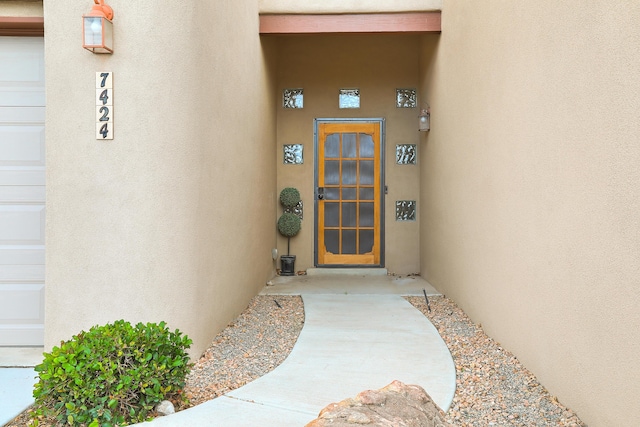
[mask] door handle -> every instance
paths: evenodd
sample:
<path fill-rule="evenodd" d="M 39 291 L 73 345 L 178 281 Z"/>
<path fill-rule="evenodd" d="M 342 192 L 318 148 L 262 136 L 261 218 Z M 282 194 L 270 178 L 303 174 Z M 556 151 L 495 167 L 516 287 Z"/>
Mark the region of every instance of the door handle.
<path fill-rule="evenodd" d="M 324 188 L 322 187 L 318 187 L 317 192 L 317 196 L 318 200 L 323 200 L 324 198 Z"/>

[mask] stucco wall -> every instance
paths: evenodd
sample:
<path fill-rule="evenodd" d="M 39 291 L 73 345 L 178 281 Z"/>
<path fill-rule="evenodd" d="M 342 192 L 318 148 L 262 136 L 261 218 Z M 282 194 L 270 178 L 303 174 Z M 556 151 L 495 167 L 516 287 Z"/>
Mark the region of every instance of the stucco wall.
<path fill-rule="evenodd" d="M 0 16 L 17 17 L 43 17 L 43 4 L 42 0 L 38 0 L 36 1 L 0 1 Z"/>
<path fill-rule="evenodd" d="M 443 30 L 439 43 L 425 37 L 422 57 L 423 93 L 432 103 L 432 130 L 422 143 L 422 203 L 421 258 L 422 272 L 433 285 L 459 303 L 470 316 L 533 371 L 552 394 L 577 411 L 590 426 L 635 425 L 640 417 L 640 376 L 637 365 L 640 354 L 640 221 L 640 141 L 640 50 L 640 3 L 633 1 L 591 1 L 587 7 L 570 2 L 488 1 L 478 2 L 444 1 Z"/>
<path fill-rule="evenodd" d="M 47 155 L 47 243 L 46 342 L 47 348 L 90 326 L 122 318 L 133 321 L 167 321 L 170 328 L 178 328 L 195 340 L 191 355 L 199 355 L 214 335 L 241 311 L 275 270 L 270 251 L 274 244 L 275 132 L 274 67 L 263 54 L 258 28 L 257 0 L 214 4 L 159 0 L 151 3 L 110 0 L 114 10 L 115 54 L 98 56 L 82 49 L 80 18 L 92 5 L 71 0 L 59 0 L 45 3 L 47 110 L 46 133 Z M 111 71 L 114 75 L 114 141 L 100 141 L 95 139 L 95 71 Z M 264 41 L 266 57 L 273 44 Z"/>
<path fill-rule="evenodd" d="M 302 231 L 291 240 L 291 253 L 297 255 L 296 270 L 303 270 L 314 266 L 314 147 L 313 130 L 314 118 L 386 118 L 385 169 L 388 192 L 384 206 L 386 218 L 386 266 L 390 271 L 400 273 L 414 273 L 419 271 L 418 240 L 419 221 L 395 222 L 395 200 L 419 200 L 418 182 L 419 176 L 418 165 L 396 165 L 395 160 L 395 144 L 417 144 L 419 137 L 417 129 L 418 108 L 399 108 L 395 106 L 396 88 L 416 88 L 418 84 L 418 64 L 419 41 L 418 36 L 368 36 L 364 35 L 338 36 L 327 36 L 284 37 L 279 39 L 278 68 L 278 114 L 277 138 L 278 191 L 287 186 L 295 186 L 300 190 L 304 205 L 304 218 Z M 361 93 L 361 109 L 338 109 L 338 95 L 340 88 L 359 88 Z M 286 88 L 304 88 L 304 109 L 282 109 L 282 91 Z M 304 165 L 283 165 L 283 144 L 304 144 Z M 278 247 L 280 254 L 286 254 L 287 244 L 286 238 L 279 236 Z"/>
<path fill-rule="evenodd" d="M 269 14 L 304 13 L 316 14 L 317 13 L 361 13 L 394 12 L 419 11 L 432 11 L 441 10 L 442 6 L 442 0 L 329 0 L 306 0 L 302 2 L 298 0 L 259 0 L 260 9 L 260 13 Z"/>

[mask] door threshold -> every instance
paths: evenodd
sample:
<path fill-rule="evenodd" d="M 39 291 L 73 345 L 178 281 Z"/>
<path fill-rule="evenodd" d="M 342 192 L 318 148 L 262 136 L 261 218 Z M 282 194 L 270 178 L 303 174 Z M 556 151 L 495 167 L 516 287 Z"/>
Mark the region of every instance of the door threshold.
<path fill-rule="evenodd" d="M 374 276 L 385 276 L 388 274 L 388 270 L 385 268 L 307 268 L 307 275 L 312 276 L 322 276 L 341 275 Z"/>

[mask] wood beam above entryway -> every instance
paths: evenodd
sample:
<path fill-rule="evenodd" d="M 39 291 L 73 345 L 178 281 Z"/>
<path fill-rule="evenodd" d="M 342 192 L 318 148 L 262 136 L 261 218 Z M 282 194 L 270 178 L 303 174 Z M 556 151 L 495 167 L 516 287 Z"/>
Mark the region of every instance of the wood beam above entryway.
<path fill-rule="evenodd" d="M 441 12 L 436 12 L 390 13 L 368 14 L 292 14 L 260 15 L 260 34 L 314 34 L 337 33 L 441 33 Z"/>

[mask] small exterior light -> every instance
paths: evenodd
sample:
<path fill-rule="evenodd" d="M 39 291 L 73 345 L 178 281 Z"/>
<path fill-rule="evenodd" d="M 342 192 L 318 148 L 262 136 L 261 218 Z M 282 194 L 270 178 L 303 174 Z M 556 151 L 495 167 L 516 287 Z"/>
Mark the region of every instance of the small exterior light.
<path fill-rule="evenodd" d="M 422 109 L 420 115 L 418 116 L 419 118 L 419 131 L 429 131 L 430 129 L 430 108 L 428 107 Z"/>
<path fill-rule="evenodd" d="M 113 19 L 113 11 L 111 7 L 104 4 L 104 0 L 94 0 L 95 4 L 89 14 L 83 16 L 83 47 L 88 50 L 94 53 L 113 53 L 113 25 L 111 20 Z"/>

